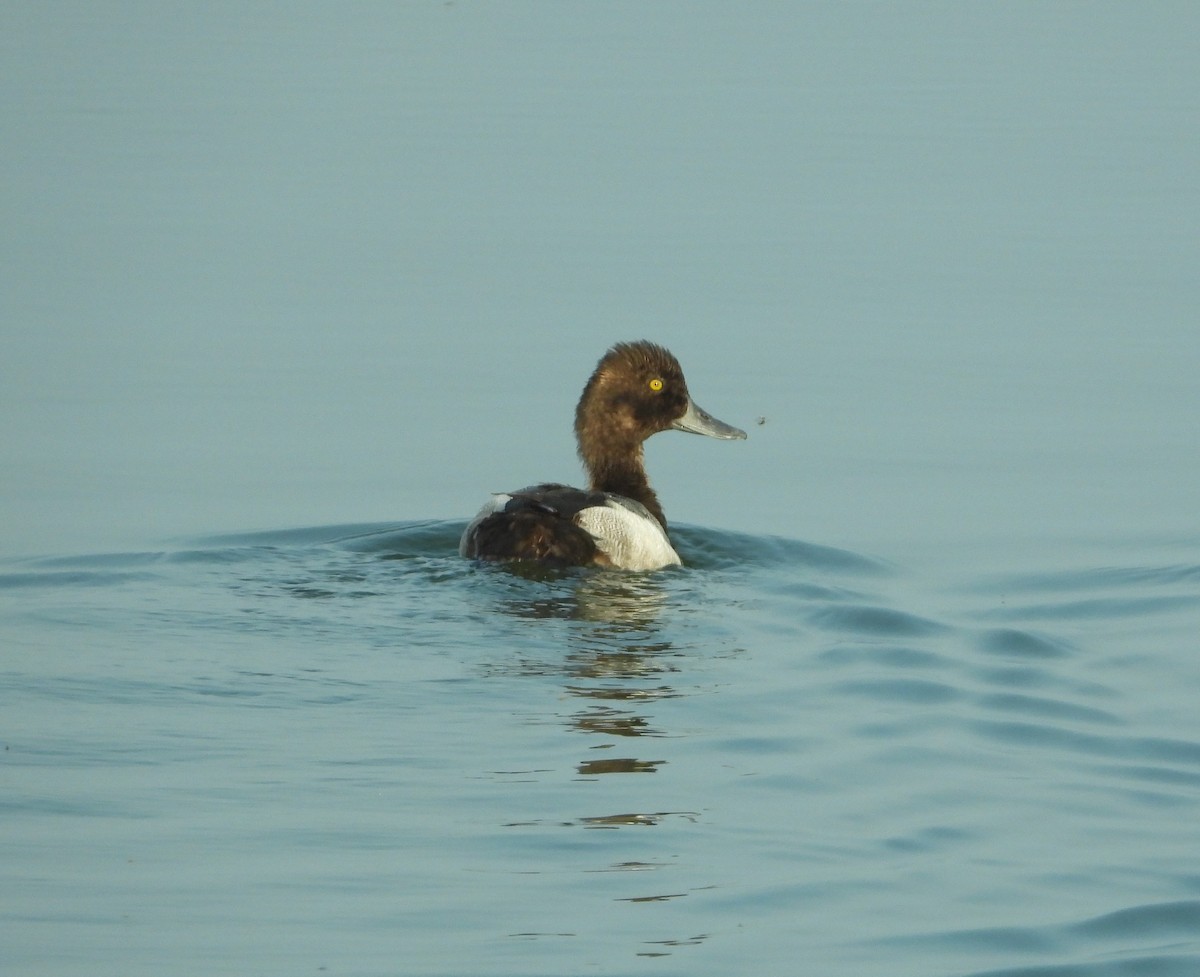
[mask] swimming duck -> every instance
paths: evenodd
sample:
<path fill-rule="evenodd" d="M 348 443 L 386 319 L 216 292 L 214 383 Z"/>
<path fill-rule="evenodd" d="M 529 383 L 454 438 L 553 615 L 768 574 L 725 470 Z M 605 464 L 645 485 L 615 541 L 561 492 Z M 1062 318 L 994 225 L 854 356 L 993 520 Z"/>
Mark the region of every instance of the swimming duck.
<path fill-rule="evenodd" d="M 529 560 L 555 565 L 598 565 L 633 570 L 651 570 L 682 563 L 669 539 L 664 512 L 648 481 L 644 467 L 643 442 L 653 434 L 672 429 L 723 439 L 746 439 L 746 433 L 712 417 L 691 400 L 681 366 L 667 349 L 646 341 L 615 344 L 601 359 L 587 383 L 576 409 L 575 428 L 579 454 L 589 479 L 586 490 L 555 483 L 543 483 L 512 492 L 493 495 L 467 527 L 460 541 L 460 555 L 488 561 Z"/>

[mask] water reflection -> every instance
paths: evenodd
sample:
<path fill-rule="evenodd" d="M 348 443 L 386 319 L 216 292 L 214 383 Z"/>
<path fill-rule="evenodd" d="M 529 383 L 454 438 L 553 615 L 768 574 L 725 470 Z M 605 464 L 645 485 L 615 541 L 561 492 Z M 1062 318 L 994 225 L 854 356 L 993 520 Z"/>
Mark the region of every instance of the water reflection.
<path fill-rule="evenodd" d="M 693 812 L 656 812 L 654 813 L 630 813 L 582 818 L 580 823 L 589 828 L 614 828 L 628 826 L 657 826 L 666 817 L 680 817 L 693 822 L 699 817 Z M 628 862 L 620 864 L 617 868 L 628 870 L 633 869 L 643 870 L 664 867 L 664 863 L 651 864 L 640 862 Z"/>
<path fill-rule="evenodd" d="M 531 747 L 535 760 L 503 773 L 503 783 L 524 785 L 502 825 L 516 833 L 545 830 L 594 832 L 588 850 L 599 856 L 575 867 L 583 873 L 612 873 L 613 883 L 600 888 L 600 899 L 645 907 L 644 912 L 667 926 L 656 908 L 713 885 L 702 863 L 680 867 L 700 811 L 669 809 L 686 773 L 682 766 L 672 769 L 664 738 L 682 734 L 671 727 L 666 702 L 694 693 L 698 668 L 715 654 L 728 654 L 726 635 L 710 614 L 698 614 L 728 571 L 710 556 L 707 569 L 641 575 L 589 569 L 552 570 L 529 565 L 483 565 L 435 560 L 418 568 L 419 549 L 399 545 L 392 530 L 385 539 L 358 537 L 354 544 L 420 572 L 426 583 L 452 581 L 450 587 L 423 593 L 455 594 L 449 616 L 466 648 L 473 638 L 484 651 L 483 675 L 550 688 L 521 688 L 521 718 L 528 722 L 527 703 L 546 703 L 531 723 L 568 731 Z M 708 938 L 691 927 L 646 934 L 636 955 L 661 958 Z M 522 928 L 519 938 L 542 938 L 551 934 Z M 564 782 L 570 786 L 566 797 L 557 792 Z"/>
<path fill-rule="evenodd" d="M 660 577 L 584 569 L 553 569 L 531 564 L 513 563 L 481 568 L 485 572 L 507 576 L 516 586 L 501 602 L 500 611 L 522 618 L 555 618 L 612 625 L 611 630 L 605 629 L 598 633 L 618 635 L 629 633 L 653 632 L 666 598 Z M 532 592 L 526 584 L 542 585 L 543 590 Z"/>
<path fill-rule="evenodd" d="M 660 760 L 650 761 L 644 761 L 631 758 L 610 758 L 602 760 L 593 760 L 580 763 L 578 767 L 579 773 L 585 775 L 596 775 L 610 773 L 654 773 L 657 768 L 666 762 Z"/>
<path fill-rule="evenodd" d="M 665 633 L 662 621 L 669 597 L 662 577 L 589 570 L 557 570 L 513 564 L 483 569 L 517 586 L 504 586 L 496 608 L 505 615 L 528 620 L 560 620 L 568 626 L 556 632 L 566 645 L 551 642 L 540 660 L 531 660 L 528 653 L 519 655 L 514 668 L 519 674 L 561 676 L 565 695 L 589 702 L 567 720 L 569 726 L 585 734 L 628 738 L 666 736 L 642 710 L 631 707 L 680 694 L 666 677 L 678 674 L 683 653 Z M 577 772 L 588 777 L 610 773 L 653 773 L 664 761 L 625 757 L 582 761 Z M 496 672 L 513 673 L 514 663 L 500 662 L 491 666 Z"/>
<path fill-rule="evenodd" d="M 651 726 L 646 719 L 614 708 L 602 706 L 590 710 L 586 710 L 575 715 L 574 722 L 576 728 L 583 732 L 612 736 L 628 737 L 643 736 L 660 736 L 664 735 L 662 730 Z"/>
<path fill-rule="evenodd" d="M 539 660 L 531 660 L 527 652 L 518 656 L 514 667 L 520 674 L 563 676 L 565 694 L 589 703 L 570 717 L 567 723 L 581 733 L 627 738 L 666 735 L 642 712 L 621 705 L 648 702 L 679 694 L 664 677 L 678 673 L 678 650 L 660 632 L 660 619 L 668 597 L 659 579 L 600 571 L 556 571 L 515 564 L 492 569 L 520 586 L 506 590 L 497 605 L 500 612 L 519 619 L 569 621 L 565 630 L 547 633 L 562 636 L 565 646 L 552 641 Z M 577 771 L 585 777 L 611 773 L 652 773 L 664 761 L 623 758 L 579 762 Z M 515 663 L 503 662 L 492 665 L 498 671 L 511 673 Z"/>

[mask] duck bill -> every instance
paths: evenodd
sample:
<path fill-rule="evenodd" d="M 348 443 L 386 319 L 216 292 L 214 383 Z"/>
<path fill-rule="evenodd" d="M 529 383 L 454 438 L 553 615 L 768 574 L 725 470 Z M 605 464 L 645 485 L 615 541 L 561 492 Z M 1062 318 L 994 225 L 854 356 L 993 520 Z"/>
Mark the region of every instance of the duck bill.
<path fill-rule="evenodd" d="M 686 412 L 672 423 L 672 429 L 708 436 L 719 439 L 746 439 L 746 433 L 713 417 L 689 399 Z"/>

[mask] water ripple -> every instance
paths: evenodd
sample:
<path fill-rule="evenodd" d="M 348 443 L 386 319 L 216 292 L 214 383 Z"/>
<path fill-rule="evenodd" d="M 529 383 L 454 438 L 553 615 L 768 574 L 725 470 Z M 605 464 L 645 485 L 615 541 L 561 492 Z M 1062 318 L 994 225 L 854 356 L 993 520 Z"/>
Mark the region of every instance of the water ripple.
<path fill-rule="evenodd" d="M 1017 659 L 1042 660 L 1063 658 L 1073 653 L 1071 646 L 1061 639 L 1023 630 L 1011 628 L 1000 628 L 986 630 L 980 635 L 977 643 L 981 650 L 994 655 Z"/>
<path fill-rule="evenodd" d="M 809 616 L 809 621 L 826 630 L 869 635 L 879 637 L 907 638 L 934 635 L 950 630 L 946 625 L 915 614 L 887 607 L 863 605 L 829 607 L 816 611 Z"/>
<path fill-rule="evenodd" d="M 648 574 L 473 564 L 456 556 L 459 520 L 300 528 L 188 540 L 171 549 L 2 563 L 7 645 L 0 696 L 11 731 L 5 744 L 7 861 L 26 880 L 46 870 L 32 850 L 86 865 L 114 850 L 174 867 L 182 836 L 214 839 L 188 883 L 208 903 L 254 912 L 236 888 L 205 880 L 266 872 L 262 890 L 298 891 L 323 910 L 377 912 L 377 904 L 327 903 L 330 893 L 394 891 L 400 877 L 415 897 L 396 896 L 406 940 L 441 919 L 469 919 L 481 963 L 508 934 L 572 933 L 591 946 L 620 944 L 625 955 L 695 952 L 695 973 L 727 973 L 760 947 L 804 942 L 817 956 L 814 973 L 890 975 L 1197 973 L 1197 896 L 1200 886 L 1188 860 L 1200 798 L 1200 729 L 1195 718 L 1195 561 L 1159 567 L 1020 574 L 941 592 L 912 573 L 857 554 L 795 541 L 682 527 L 679 541 L 689 567 Z M 62 899 L 86 909 L 103 897 L 74 894 L 73 879 L 21 888 L 33 912 L 60 925 Z M 1112 892 L 1116 911 L 1045 926 L 1064 905 L 1095 906 Z M 648 931 L 607 915 L 618 901 L 624 912 L 671 923 Z M 652 869 L 655 884 L 629 890 L 630 873 Z M 146 902 L 179 890 L 167 874 Z M 99 892 L 113 876 L 106 864 L 93 871 Z"/>
<path fill-rule="evenodd" d="M 895 946 L 925 945 L 943 950 L 965 950 L 976 953 L 996 953 L 1045 959 L 1080 957 L 1086 958 L 1052 963 L 1040 962 L 1005 968 L 971 972 L 968 977 L 1027 977 L 1038 975 L 1061 977 L 1131 977 L 1145 975 L 1194 975 L 1200 962 L 1200 902 L 1180 901 L 1135 906 L 1077 922 L 1039 927 L 1000 927 L 956 930 L 890 938 L 880 942 Z"/>

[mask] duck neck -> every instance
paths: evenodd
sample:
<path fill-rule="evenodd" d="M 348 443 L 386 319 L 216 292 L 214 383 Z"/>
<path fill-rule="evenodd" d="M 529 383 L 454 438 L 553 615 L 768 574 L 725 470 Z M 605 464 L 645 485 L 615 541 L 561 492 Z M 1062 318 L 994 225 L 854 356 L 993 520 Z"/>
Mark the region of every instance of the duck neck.
<path fill-rule="evenodd" d="M 587 462 L 589 485 L 592 490 L 615 494 L 631 499 L 643 505 L 666 531 L 667 525 L 662 508 L 655 493 L 649 484 L 642 461 L 642 452 L 640 444 L 635 455 L 627 458 L 605 460 L 601 462 Z"/>

